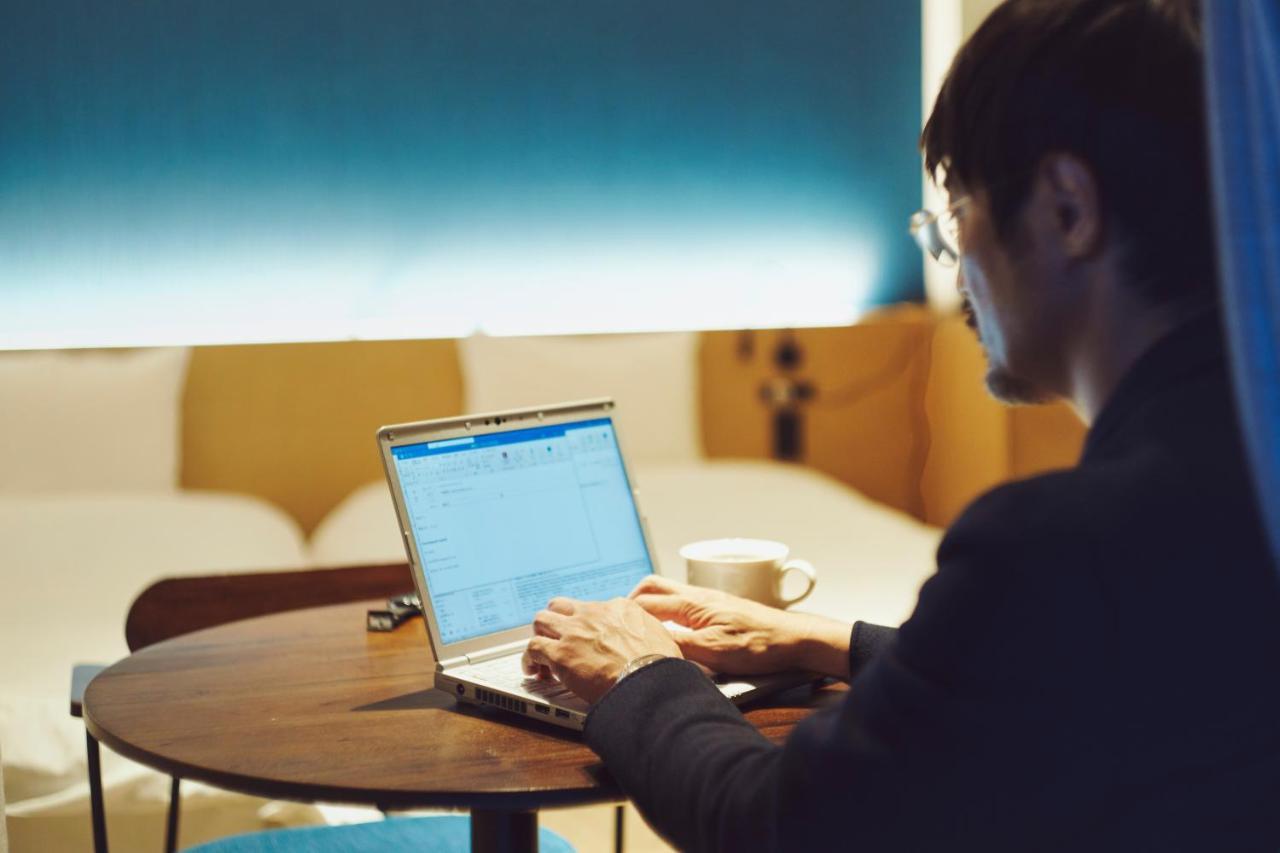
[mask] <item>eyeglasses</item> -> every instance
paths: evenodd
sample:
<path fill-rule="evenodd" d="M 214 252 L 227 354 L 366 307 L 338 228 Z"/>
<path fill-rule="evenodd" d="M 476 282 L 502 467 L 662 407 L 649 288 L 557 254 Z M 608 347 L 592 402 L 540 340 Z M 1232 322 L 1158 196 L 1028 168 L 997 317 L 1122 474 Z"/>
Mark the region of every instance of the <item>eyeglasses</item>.
<path fill-rule="evenodd" d="M 922 250 L 944 267 L 956 266 L 960 254 L 959 249 L 957 211 L 969 202 L 970 198 L 965 196 L 953 202 L 941 211 L 936 212 L 925 209 L 920 210 L 911 216 L 909 226 L 910 233 Z"/>

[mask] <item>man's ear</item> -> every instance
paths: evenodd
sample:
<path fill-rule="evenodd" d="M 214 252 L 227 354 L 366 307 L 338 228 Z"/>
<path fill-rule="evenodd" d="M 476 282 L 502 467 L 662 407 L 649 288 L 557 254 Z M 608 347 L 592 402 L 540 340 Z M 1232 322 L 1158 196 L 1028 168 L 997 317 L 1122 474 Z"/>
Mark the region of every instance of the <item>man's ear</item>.
<path fill-rule="evenodd" d="M 1074 155 L 1063 153 L 1050 153 L 1041 162 L 1040 177 L 1051 206 L 1051 226 L 1056 232 L 1064 255 L 1069 258 L 1084 258 L 1094 255 L 1102 248 L 1103 225 L 1097 183 L 1092 171 L 1086 163 Z"/>

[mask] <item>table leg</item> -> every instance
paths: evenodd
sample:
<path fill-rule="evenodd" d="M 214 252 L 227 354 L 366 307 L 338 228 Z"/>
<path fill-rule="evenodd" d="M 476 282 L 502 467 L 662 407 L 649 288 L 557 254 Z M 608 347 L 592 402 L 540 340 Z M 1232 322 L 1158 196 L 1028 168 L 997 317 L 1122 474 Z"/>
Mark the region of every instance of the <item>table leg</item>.
<path fill-rule="evenodd" d="M 536 853 L 538 848 L 537 812 L 519 812 L 473 809 L 471 813 L 471 850 L 475 853 L 514 853 L 520 852 Z"/>
<path fill-rule="evenodd" d="M 178 819 L 181 800 L 179 777 L 175 776 L 171 778 L 171 789 L 166 828 L 165 853 L 175 853 L 176 849 L 178 830 Z"/>
<path fill-rule="evenodd" d="M 99 744 L 95 738 L 86 731 L 86 739 L 88 770 L 90 789 L 93 841 L 95 853 L 107 853 L 108 845 L 106 830 L 100 764 Z"/>

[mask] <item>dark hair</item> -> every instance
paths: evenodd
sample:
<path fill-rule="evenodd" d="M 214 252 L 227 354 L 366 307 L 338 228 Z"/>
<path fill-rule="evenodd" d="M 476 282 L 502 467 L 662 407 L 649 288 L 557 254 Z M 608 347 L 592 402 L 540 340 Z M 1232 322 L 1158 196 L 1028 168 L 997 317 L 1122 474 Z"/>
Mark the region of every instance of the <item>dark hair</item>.
<path fill-rule="evenodd" d="M 1119 241 L 1126 275 L 1149 304 L 1213 299 L 1216 273 L 1204 108 L 1202 56 L 1198 7 L 1184 0 L 1008 0 L 993 11 L 956 56 L 920 138 L 927 170 L 937 180 L 940 170 L 966 187 L 988 192 L 994 225 L 1002 240 L 1009 241 L 1042 157 L 1054 151 L 1074 154 L 1089 165 L 1097 182 L 1106 232 Z"/>

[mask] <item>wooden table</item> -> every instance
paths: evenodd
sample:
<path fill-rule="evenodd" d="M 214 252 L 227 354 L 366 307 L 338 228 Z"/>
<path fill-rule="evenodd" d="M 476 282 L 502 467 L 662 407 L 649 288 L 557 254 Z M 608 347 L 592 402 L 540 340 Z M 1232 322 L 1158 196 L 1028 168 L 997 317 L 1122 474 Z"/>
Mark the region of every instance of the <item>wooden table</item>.
<path fill-rule="evenodd" d="M 84 716 L 89 733 L 122 755 L 175 776 L 267 798 L 371 804 L 382 808 L 455 807 L 471 809 L 473 849 L 536 849 L 537 808 L 624 799 L 604 767 L 574 731 L 461 704 L 431 687 L 434 662 L 421 619 L 412 620 L 391 633 L 365 633 L 367 602 L 315 608 L 245 620 L 174 638 L 138 651 L 99 674 L 85 691 Z M 817 704 L 835 698 L 831 690 L 814 693 L 805 688 L 746 714 L 768 737 L 778 742 Z"/>

